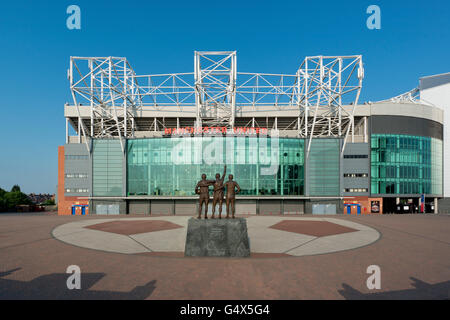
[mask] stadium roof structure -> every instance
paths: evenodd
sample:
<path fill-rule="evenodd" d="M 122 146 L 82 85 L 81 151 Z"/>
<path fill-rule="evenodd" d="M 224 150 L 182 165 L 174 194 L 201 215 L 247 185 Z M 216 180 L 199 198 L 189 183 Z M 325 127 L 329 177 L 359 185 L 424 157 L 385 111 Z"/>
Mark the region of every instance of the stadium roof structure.
<path fill-rule="evenodd" d="M 364 76 L 362 55 L 336 56 L 311 56 L 304 59 L 295 74 L 278 74 L 238 72 L 236 51 L 194 51 L 194 72 L 145 75 L 137 75 L 125 57 L 71 57 L 68 75 L 73 102 L 78 119 L 76 126 L 85 138 L 118 137 L 134 137 L 136 131 L 149 129 L 139 119 L 151 116 L 154 122 L 150 127 L 156 130 L 157 124 L 157 115 L 165 117 L 194 117 L 195 127 L 210 126 L 222 126 L 232 129 L 238 117 L 265 115 L 294 116 L 293 121 L 284 127 L 297 131 L 299 137 L 309 137 L 339 136 L 346 137 L 355 130 L 354 108 L 358 103 Z"/>

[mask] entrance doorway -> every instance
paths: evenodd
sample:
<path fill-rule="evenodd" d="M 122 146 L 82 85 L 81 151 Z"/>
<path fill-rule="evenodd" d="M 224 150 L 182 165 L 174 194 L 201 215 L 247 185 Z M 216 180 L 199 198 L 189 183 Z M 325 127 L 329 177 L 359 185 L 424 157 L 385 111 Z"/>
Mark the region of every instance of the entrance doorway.
<path fill-rule="evenodd" d="M 89 205 L 72 205 L 72 209 L 71 214 L 74 215 L 86 215 L 87 210 L 88 206 Z"/>
<path fill-rule="evenodd" d="M 360 215 L 361 213 L 361 205 L 359 204 L 345 204 L 346 209 L 346 213 L 349 214 L 355 214 Z"/>

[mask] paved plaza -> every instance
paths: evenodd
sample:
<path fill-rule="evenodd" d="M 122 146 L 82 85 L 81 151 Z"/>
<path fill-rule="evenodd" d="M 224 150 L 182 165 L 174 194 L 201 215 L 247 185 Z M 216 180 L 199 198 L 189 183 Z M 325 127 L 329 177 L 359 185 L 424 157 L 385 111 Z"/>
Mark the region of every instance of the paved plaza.
<path fill-rule="evenodd" d="M 354 222 L 329 218 L 310 218 L 273 216 L 267 217 L 252 216 L 247 218 L 248 233 L 251 243 L 251 252 L 258 256 L 271 255 L 300 256 L 322 254 L 357 248 L 370 244 L 379 239 L 380 235 L 375 229 Z M 52 235 L 61 241 L 81 247 L 104 251 L 128 254 L 151 253 L 162 255 L 166 254 L 184 256 L 187 225 L 189 217 L 185 216 L 171 216 L 169 217 L 106 219 L 93 219 L 68 223 L 57 227 L 52 231 Z"/>
<path fill-rule="evenodd" d="M 384 215 L 362 216 L 333 215 L 327 216 L 300 215 L 284 216 L 248 216 L 247 221 L 251 252 L 250 258 L 204 258 L 184 257 L 187 223 L 190 216 L 78 216 L 0 214 L 0 298 L 65 299 L 418 299 L 450 299 L 450 215 Z M 68 290 L 66 268 L 75 264 L 81 268 L 82 290 Z M 369 265 L 378 265 L 381 271 L 381 289 L 369 290 L 365 284 L 369 275 L 366 271 Z"/>

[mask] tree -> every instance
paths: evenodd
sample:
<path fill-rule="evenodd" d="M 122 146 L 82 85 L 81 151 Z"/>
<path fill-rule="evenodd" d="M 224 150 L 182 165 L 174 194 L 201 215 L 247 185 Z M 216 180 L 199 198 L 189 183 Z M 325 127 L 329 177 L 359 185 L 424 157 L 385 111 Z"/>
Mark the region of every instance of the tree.
<path fill-rule="evenodd" d="M 16 192 L 9 192 L 5 194 L 4 198 L 6 203 L 7 209 L 13 209 L 18 205 L 28 205 L 32 204 L 31 200 L 29 199 L 27 195 L 19 191 L 14 191 Z"/>
<path fill-rule="evenodd" d="M 18 185 L 14 185 L 11 190 L 10 192 L 21 192 L 20 186 Z"/>
<path fill-rule="evenodd" d="M 55 205 L 55 201 L 53 199 L 49 199 L 47 200 L 41 204 L 45 205 Z"/>
<path fill-rule="evenodd" d="M 11 190 L 10 192 L 6 192 L 6 191 L 0 188 L 0 212 L 9 211 L 14 211 L 18 205 L 31 205 L 32 203 L 31 199 L 24 193 L 20 191 L 20 186 L 18 185 L 14 185 Z"/>
<path fill-rule="evenodd" d="M 6 193 L 7 193 L 4 189 L 0 188 L 0 212 L 7 210 L 7 207 L 5 198 L 4 198 Z"/>

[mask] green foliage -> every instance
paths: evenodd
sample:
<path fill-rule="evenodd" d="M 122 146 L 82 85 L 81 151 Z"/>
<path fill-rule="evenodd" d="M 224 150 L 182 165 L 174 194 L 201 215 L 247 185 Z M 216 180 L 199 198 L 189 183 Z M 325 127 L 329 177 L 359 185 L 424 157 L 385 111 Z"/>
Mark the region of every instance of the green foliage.
<path fill-rule="evenodd" d="M 0 212 L 6 211 L 7 209 L 6 201 L 5 200 L 3 196 L 1 194 L 0 196 Z"/>
<path fill-rule="evenodd" d="M 21 192 L 20 186 L 18 185 L 14 185 L 11 190 L 11 192 Z"/>
<path fill-rule="evenodd" d="M 0 212 L 5 211 L 6 211 L 7 207 L 6 206 L 6 202 L 4 198 L 5 194 L 7 193 L 4 189 L 0 188 Z"/>
<path fill-rule="evenodd" d="M 55 201 L 53 199 L 49 199 L 47 200 L 41 204 L 45 205 L 55 205 Z"/>
<path fill-rule="evenodd" d="M 20 191 L 20 187 L 18 185 L 14 185 L 10 192 L 6 192 L 6 191 L 0 188 L 0 212 L 7 211 L 11 211 L 15 209 L 17 205 L 28 205 L 32 204 L 31 200 L 28 197 L 28 196 Z"/>
<path fill-rule="evenodd" d="M 19 191 L 15 191 L 17 192 L 10 192 L 5 195 L 6 205 L 7 203 L 8 208 L 13 208 L 17 205 L 27 205 L 31 204 L 31 200 L 23 193 Z"/>

